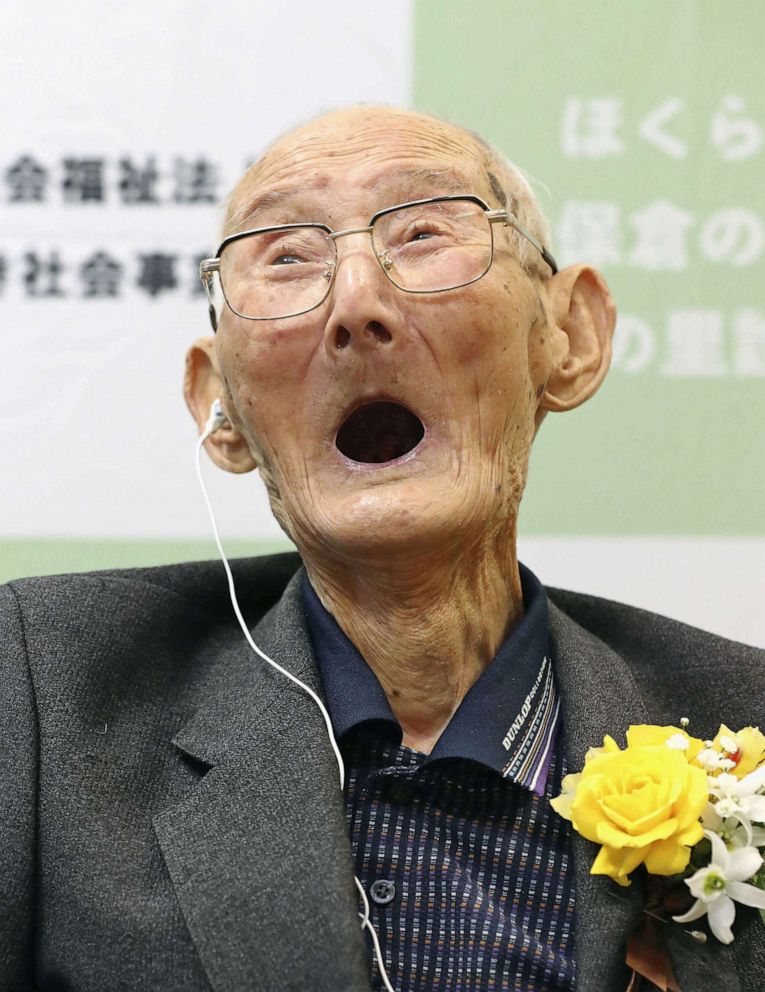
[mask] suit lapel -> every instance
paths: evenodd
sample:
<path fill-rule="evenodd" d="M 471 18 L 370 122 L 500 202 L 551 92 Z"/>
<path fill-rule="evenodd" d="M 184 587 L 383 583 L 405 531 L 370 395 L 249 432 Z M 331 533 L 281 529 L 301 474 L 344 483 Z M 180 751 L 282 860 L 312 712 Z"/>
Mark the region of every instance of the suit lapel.
<path fill-rule="evenodd" d="M 255 655 L 243 640 L 221 659 L 220 689 L 173 740 L 179 751 L 209 770 L 179 803 L 156 816 L 154 826 L 183 914 L 212 987 L 218 992 L 247 989 L 303 992 L 307 988 L 332 992 L 369 990 L 369 965 L 358 919 L 352 863 L 336 762 L 321 713 L 309 697 Z M 280 664 L 317 690 L 318 678 L 302 612 L 297 575 L 278 604 L 253 631 L 255 642 Z"/>
<path fill-rule="evenodd" d="M 550 632 L 562 707 L 565 756 L 569 772 L 581 770 L 588 747 L 600 745 L 606 733 L 622 741 L 628 725 L 652 721 L 628 665 L 621 657 L 550 602 Z M 643 898 L 637 883 L 623 889 L 607 877 L 590 875 L 590 867 L 597 853 L 597 846 L 573 832 L 572 849 L 576 882 L 575 926 L 576 930 L 577 992 L 621 992 L 627 988 L 628 974 L 625 964 L 626 938 L 640 920 Z M 678 924 L 666 927 L 668 945 L 682 992 L 740 992 L 730 951 L 712 939 L 706 947 L 695 945 Z"/>
<path fill-rule="evenodd" d="M 603 644 L 550 603 L 551 646 L 556 663 L 556 677 L 561 698 L 565 755 L 568 771 L 581 770 L 587 749 L 601 744 L 606 733 L 619 737 L 631 723 L 647 722 L 640 697 L 624 662 Z M 596 846 L 572 831 L 572 851 L 576 878 L 575 941 L 578 992 L 608 992 L 626 989 L 628 976 L 624 961 L 626 937 L 640 917 L 639 894 L 635 885 L 623 890 L 608 878 L 591 875 L 589 870 L 597 851 Z"/>

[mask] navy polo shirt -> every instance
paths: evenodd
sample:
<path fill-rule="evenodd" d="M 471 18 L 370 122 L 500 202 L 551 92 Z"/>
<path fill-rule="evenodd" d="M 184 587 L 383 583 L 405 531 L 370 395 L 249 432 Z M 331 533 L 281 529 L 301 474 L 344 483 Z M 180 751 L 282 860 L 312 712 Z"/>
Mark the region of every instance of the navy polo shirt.
<path fill-rule="evenodd" d="M 560 709 L 549 642 L 546 594 L 536 577 L 521 565 L 524 614 L 479 679 L 472 686 L 428 756 L 401 744 L 402 732 L 377 677 L 322 604 L 306 578 L 301 591 L 332 724 L 346 765 L 346 815 L 357 875 L 365 888 L 390 980 L 397 992 L 472 992 L 476 990 L 573 990 L 573 879 L 569 869 L 571 828 L 550 808 L 549 799 L 559 793 L 564 770 L 557 744 L 560 732 Z M 370 962 L 373 989 L 384 988 L 376 963 Z"/>

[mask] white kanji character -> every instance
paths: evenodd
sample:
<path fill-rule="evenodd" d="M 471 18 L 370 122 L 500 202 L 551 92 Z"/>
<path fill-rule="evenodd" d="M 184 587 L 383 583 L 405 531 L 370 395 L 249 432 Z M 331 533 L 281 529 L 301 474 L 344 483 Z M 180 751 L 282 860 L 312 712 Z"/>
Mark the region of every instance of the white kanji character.
<path fill-rule="evenodd" d="M 643 320 L 633 315 L 620 313 L 613 342 L 612 365 L 624 372 L 634 374 L 643 371 L 651 362 L 654 357 L 656 349 L 654 333 L 651 327 Z"/>
<path fill-rule="evenodd" d="M 677 98 L 672 98 L 659 105 L 644 118 L 639 127 L 639 134 L 647 141 L 674 158 L 684 158 L 687 153 L 687 147 L 679 139 L 664 130 L 664 126 L 683 109 L 683 102 Z"/>
<path fill-rule="evenodd" d="M 736 375 L 744 377 L 765 377 L 765 317 L 759 311 L 752 309 L 742 309 L 736 312 L 734 323 L 734 347 L 733 364 Z"/>
<path fill-rule="evenodd" d="M 620 212 L 617 204 L 606 202 L 567 201 L 564 206 L 557 231 L 560 256 L 564 264 L 584 260 L 595 266 L 603 266 L 609 264 L 618 264 L 621 260 Z"/>
<path fill-rule="evenodd" d="M 719 109 L 713 113 L 711 121 L 710 138 L 712 145 L 718 149 L 723 160 L 734 161 L 751 157 L 761 150 L 763 143 L 763 131 L 761 125 L 750 118 L 740 117 L 745 111 L 745 103 L 739 96 L 729 95 L 723 98 Z"/>
<path fill-rule="evenodd" d="M 661 369 L 662 374 L 671 377 L 721 377 L 727 373 L 723 353 L 722 315 L 718 309 L 682 309 L 670 312 L 668 321 L 667 334 L 668 353 Z"/>
<path fill-rule="evenodd" d="M 632 215 L 630 221 L 636 232 L 636 240 L 630 255 L 630 262 L 634 266 L 650 270 L 684 271 L 688 266 L 686 239 L 687 231 L 694 222 L 693 215 L 684 211 L 665 200 L 657 200 L 643 210 Z"/>
<path fill-rule="evenodd" d="M 599 158 L 621 154 L 624 150 L 623 140 L 617 134 L 623 123 L 622 101 L 611 98 L 581 100 L 577 98 L 570 98 L 565 103 L 562 121 L 561 139 L 564 156 L 571 158 Z"/>
<path fill-rule="evenodd" d="M 758 260 L 765 245 L 765 231 L 762 220 L 757 213 L 741 208 L 728 208 L 711 215 L 704 224 L 701 234 L 701 249 L 706 258 L 714 262 L 727 261 L 736 266 L 747 266 Z"/>

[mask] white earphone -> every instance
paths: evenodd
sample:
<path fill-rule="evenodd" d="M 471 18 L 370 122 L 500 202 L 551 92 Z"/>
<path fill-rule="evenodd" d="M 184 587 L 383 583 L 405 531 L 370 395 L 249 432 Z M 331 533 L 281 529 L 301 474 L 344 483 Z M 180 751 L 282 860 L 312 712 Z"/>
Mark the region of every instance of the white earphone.
<path fill-rule="evenodd" d="M 220 399 L 216 398 L 212 404 L 210 409 L 210 413 L 201 436 L 202 441 L 206 440 L 227 422 L 227 417 L 223 411 Z"/>
<path fill-rule="evenodd" d="M 254 641 L 240 610 L 231 569 L 220 539 L 217 523 L 201 469 L 201 452 L 205 441 L 228 421 L 218 398 L 211 405 L 209 416 L 196 445 L 195 465 L 197 478 L 200 485 L 211 522 L 215 542 L 227 576 L 230 599 L 236 618 L 251 649 L 262 659 L 308 694 L 320 710 L 325 722 L 329 738 L 338 764 L 340 791 L 343 792 L 345 779 L 345 766 L 333 730 L 329 714 L 323 702 L 313 690 L 264 653 Z M 369 901 L 360 880 L 353 876 L 365 911 L 359 914 L 362 929 L 366 928 L 370 933 L 380 974 L 387 992 L 396 992 L 389 980 L 384 964 L 378 936 L 371 922 Z"/>

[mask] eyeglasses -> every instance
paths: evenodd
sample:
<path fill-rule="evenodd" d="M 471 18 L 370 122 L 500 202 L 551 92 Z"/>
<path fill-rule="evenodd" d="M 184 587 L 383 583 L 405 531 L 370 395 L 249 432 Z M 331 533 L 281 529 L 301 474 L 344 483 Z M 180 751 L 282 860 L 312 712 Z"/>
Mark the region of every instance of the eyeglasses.
<path fill-rule="evenodd" d="M 512 227 L 535 247 L 554 274 L 558 271 L 554 258 L 510 211 L 493 209 L 476 195 L 448 195 L 404 203 L 376 212 L 366 227 L 335 231 L 321 223 L 291 224 L 245 231 L 225 237 L 214 257 L 201 261 L 199 270 L 207 295 L 212 326 L 216 329 L 224 301 L 236 315 L 251 320 L 281 319 L 301 315 L 319 307 L 329 294 L 338 265 L 337 239 L 353 234 L 369 234 L 375 258 L 386 276 L 403 292 L 420 294 L 444 292 L 474 283 L 488 273 L 494 257 L 493 226 L 497 223 Z"/>

